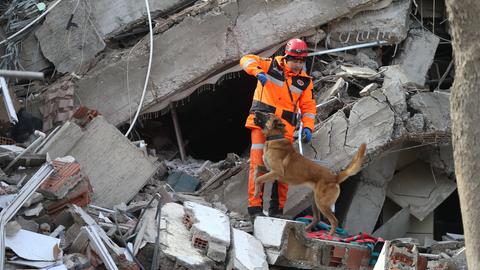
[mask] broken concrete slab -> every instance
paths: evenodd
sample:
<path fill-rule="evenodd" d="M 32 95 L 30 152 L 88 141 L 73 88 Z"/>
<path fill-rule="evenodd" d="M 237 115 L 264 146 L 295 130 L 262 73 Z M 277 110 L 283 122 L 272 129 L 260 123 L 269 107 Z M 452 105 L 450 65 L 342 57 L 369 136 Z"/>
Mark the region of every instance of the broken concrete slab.
<path fill-rule="evenodd" d="M 248 201 L 248 178 L 249 168 L 248 164 L 246 164 L 239 173 L 233 176 L 225 182 L 222 188 L 217 189 L 219 194 L 220 199 L 227 207 L 231 211 L 240 213 L 244 215 L 249 214 L 247 213 Z"/>
<path fill-rule="evenodd" d="M 415 113 L 413 116 L 407 119 L 405 126 L 408 132 L 413 133 L 420 133 L 424 132 L 425 122 L 425 120 L 423 114 L 419 113 Z"/>
<path fill-rule="evenodd" d="M 35 33 L 44 56 L 55 65 L 55 67 L 60 73 L 71 72 L 81 73 L 83 69 L 91 63 L 96 55 L 105 48 L 105 44 L 103 40 L 99 35 L 91 21 L 89 13 L 90 6 L 86 4 L 88 2 L 79 2 L 73 22 L 78 26 L 72 26 L 67 30 L 70 14 L 76 8 L 77 1 L 63 1 L 47 15 L 43 24 Z"/>
<path fill-rule="evenodd" d="M 427 146 L 425 150 L 420 152 L 419 155 L 421 159 L 429 163 L 434 167 L 442 170 L 449 176 L 453 178 L 455 173 L 453 157 L 453 149 L 452 145 L 441 145 L 436 147 L 432 146 Z"/>
<path fill-rule="evenodd" d="M 47 141 L 38 152 L 44 154 L 48 153 L 52 159 L 68 155 L 73 156 L 82 165 L 82 171 L 89 179 L 92 185 L 94 191 L 93 200 L 94 204 L 103 207 L 111 207 L 122 202 L 128 201 L 134 197 L 155 172 L 157 167 L 156 163 L 148 158 L 117 129 L 106 121 L 102 116 L 97 116 L 83 129 L 71 122 L 66 123 L 54 134 Z M 111 168 L 108 171 L 104 168 Z"/>
<path fill-rule="evenodd" d="M 230 222 L 227 215 L 216 209 L 192 202 L 185 202 L 184 207 L 186 224 L 192 235 L 192 242 L 195 247 L 205 252 L 209 258 L 217 262 L 224 262 L 226 259 L 228 249 L 230 245 Z"/>
<path fill-rule="evenodd" d="M 349 121 L 349 125 L 345 142 L 346 146 L 357 148 L 361 142 L 367 143 L 368 148 L 374 149 L 379 146 L 386 144 L 390 139 L 393 132 L 394 117 L 394 113 L 388 105 L 371 97 L 366 97 L 359 100 L 352 108 L 348 121 Z"/>
<path fill-rule="evenodd" d="M 320 95 L 317 100 L 320 104 L 323 101 L 327 100 L 329 97 L 336 96 L 343 87 L 345 86 L 346 82 L 342 77 L 338 78 L 334 85 Z"/>
<path fill-rule="evenodd" d="M 275 44 L 281 43 L 293 36 L 325 23 L 337 17 L 346 15 L 358 9 L 367 7 L 379 1 L 375 0 L 358 0 L 347 2 L 332 2 L 328 0 L 309 2 L 299 2 L 293 10 L 290 2 L 258 2 L 230 1 L 219 5 L 214 11 L 185 17 L 182 21 L 155 38 L 154 45 L 155 58 L 152 64 L 151 84 L 146 94 L 144 112 L 160 111 L 173 101 L 177 101 L 189 95 L 199 86 L 202 81 L 219 69 L 223 69 L 228 66 L 238 66 L 236 61 L 244 54 L 264 50 Z M 79 89 L 78 97 L 84 105 L 98 109 L 114 126 L 126 121 L 139 103 L 140 93 L 145 78 L 147 59 L 146 48 L 141 48 L 130 59 L 127 52 L 111 54 L 78 82 Z M 127 61 L 129 68 L 129 88 L 125 76 L 117 76 L 126 73 Z M 196 43 L 186 43 L 178 38 L 188 36 Z M 173 63 L 178 68 L 172 69 Z M 251 25 L 257 25 L 253 30 Z"/>
<path fill-rule="evenodd" d="M 367 247 L 363 246 L 344 243 L 307 238 L 305 234 L 305 224 L 300 222 L 264 217 L 257 217 L 254 224 L 254 236 L 261 241 L 265 249 L 269 264 L 280 266 L 293 267 L 304 269 L 335 269 L 339 267 L 343 267 L 347 269 L 364 269 L 369 267 L 370 251 Z"/>
<path fill-rule="evenodd" d="M 342 65 L 341 68 L 344 71 L 350 76 L 363 79 L 374 80 L 378 79 L 381 75 L 376 71 L 368 67 L 347 66 Z"/>
<path fill-rule="evenodd" d="M 373 49 L 367 48 L 368 49 L 359 50 L 359 51 L 355 56 L 354 61 L 357 65 L 361 66 L 365 66 L 370 68 L 374 70 L 378 69 L 380 65 L 379 64 L 375 59 L 378 58 L 377 54 Z"/>
<path fill-rule="evenodd" d="M 408 100 L 408 104 L 415 110 L 421 113 L 424 117 L 425 123 L 425 127 L 426 131 L 431 132 L 439 131 L 442 132 L 451 132 L 450 109 L 450 94 L 441 92 L 423 92 L 414 95 Z"/>
<path fill-rule="evenodd" d="M 333 164 L 332 168 L 334 171 L 339 170 L 344 166 L 348 164 L 347 157 L 352 151 L 347 153 L 345 146 L 345 138 L 348 127 L 347 119 L 343 111 L 339 111 L 323 124 L 318 131 L 313 134 L 312 141 L 312 147 L 308 147 L 304 148 L 304 156 L 311 158 L 316 158 L 329 161 Z"/>
<path fill-rule="evenodd" d="M 294 217 L 312 205 L 313 201 L 313 193 L 311 187 L 300 186 L 296 186 L 290 185 L 287 194 L 287 200 L 284 209 L 284 215 Z"/>
<path fill-rule="evenodd" d="M 392 180 L 397 162 L 398 154 L 393 153 L 385 156 L 370 163 L 367 167 L 362 170 L 354 192 L 343 221 L 343 227 L 352 234 L 360 233 L 361 232 L 372 233 L 374 229 L 379 216 L 382 210 L 386 195 L 386 188 L 390 180 Z"/>
<path fill-rule="evenodd" d="M 409 29 L 409 18 L 411 1 L 407 0 L 401 0 L 399 1 L 391 1 L 378 10 L 360 12 L 352 18 L 348 18 L 337 21 L 331 22 L 328 27 L 328 34 L 333 44 L 331 45 L 346 46 L 344 45 L 381 40 L 386 40 L 391 44 L 397 44 L 404 40 L 407 36 L 407 32 Z"/>
<path fill-rule="evenodd" d="M 395 64 L 399 64 L 409 79 L 409 81 L 421 86 L 425 84 L 427 72 L 432 64 L 440 39 L 429 31 L 425 31 L 422 29 L 418 30 L 412 29 L 404 43 L 403 50 L 395 60 Z"/>
<path fill-rule="evenodd" d="M 391 106 L 393 110 L 396 114 L 399 119 L 404 120 L 408 118 L 409 114 L 407 110 L 407 106 L 406 95 L 400 83 L 390 83 L 387 88 L 383 87 L 382 93 L 386 96 L 388 102 Z"/>
<path fill-rule="evenodd" d="M 53 62 L 57 70 L 62 73 L 68 72 L 83 73 L 94 60 L 95 56 L 105 48 L 104 39 L 108 38 L 137 24 L 146 19 L 146 8 L 143 2 L 139 4 L 135 2 L 105 0 L 89 2 L 79 2 L 73 1 L 63 1 L 56 6 L 46 17 L 44 22 L 35 33 L 40 43 L 42 51 L 46 58 Z M 149 0 L 151 13 L 159 15 L 161 13 L 165 14 L 177 7 L 191 2 L 187 0 L 179 0 L 157 1 Z M 70 18 L 72 11 L 76 11 L 75 12 L 70 22 Z"/>
<path fill-rule="evenodd" d="M 27 36 L 24 40 L 22 40 L 20 44 L 19 61 L 23 69 L 30 71 L 42 71 L 50 67 L 51 63 L 44 57 L 42 51 L 41 51 L 39 42 L 33 33 Z"/>
<path fill-rule="evenodd" d="M 404 237 L 408 237 L 412 238 L 417 239 L 420 245 L 424 246 L 428 243 L 434 242 L 434 216 L 433 212 L 426 217 L 421 221 L 413 216 L 410 217 L 410 223 L 408 227 L 408 231 L 406 233 Z"/>
<path fill-rule="evenodd" d="M 392 65 L 388 66 L 383 66 L 378 69 L 384 74 L 384 79 L 382 87 L 384 88 L 388 88 L 392 84 L 398 84 L 403 85 L 412 83 L 412 79 L 408 77 L 408 76 L 403 68 L 399 65 Z"/>
<path fill-rule="evenodd" d="M 384 239 L 393 239 L 397 238 L 404 237 L 408 230 L 410 223 L 410 213 L 407 208 L 403 208 L 398 212 L 373 233 L 373 237 L 381 237 Z"/>
<path fill-rule="evenodd" d="M 396 174 L 388 187 L 387 196 L 399 205 L 410 210 L 410 213 L 421 221 L 425 218 L 453 192 L 456 188 L 456 183 L 442 174 L 435 173 L 429 164 L 422 161 L 416 161 Z"/>
<path fill-rule="evenodd" d="M 126 30 L 134 24 L 138 24 L 147 17 L 145 3 L 143 2 L 116 1 L 110 0 L 102 0 L 100 1 L 95 1 L 91 3 L 91 15 L 97 30 L 104 39 L 106 39 Z M 186 5 L 192 2 L 191 0 L 164 0 L 162 1 L 148 0 L 153 19 L 159 15 L 164 16 L 170 13 L 175 9 Z"/>
<path fill-rule="evenodd" d="M 364 87 L 359 93 L 360 96 L 363 97 L 368 96 L 370 93 L 378 88 L 378 84 L 374 83 L 370 83 L 370 84 Z"/>
<path fill-rule="evenodd" d="M 185 212 L 183 206 L 175 203 L 166 203 L 161 210 L 162 212 L 160 224 L 160 241 L 162 244 L 160 247 L 163 255 L 160 259 L 162 268 L 169 269 L 175 269 L 178 267 L 184 267 L 188 269 L 204 269 L 206 270 L 213 269 L 214 262 L 202 254 L 201 251 L 193 247 L 191 240 L 191 235 L 187 228 L 184 226 L 183 221 Z"/>
<path fill-rule="evenodd" d="M 257 239 L 251 235 L 243 231 L 236 229 L 232 229 L 232 246 L 230 254 L 230 260 L 228 264 L 227 269 L 232 270 L 267 270 L 269 269 L 264 250 L 262 243 Z"/>

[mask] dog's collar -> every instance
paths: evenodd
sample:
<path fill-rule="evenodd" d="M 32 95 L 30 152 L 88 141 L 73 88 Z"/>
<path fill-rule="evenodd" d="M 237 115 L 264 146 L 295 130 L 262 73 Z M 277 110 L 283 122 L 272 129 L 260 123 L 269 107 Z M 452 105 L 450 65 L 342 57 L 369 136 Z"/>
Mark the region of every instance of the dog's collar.
<path fill-rule="evenodd" d="M 276 135 L 267 136 L 266 138 L 266 141 L 268 141 L 282 139 L 284 138 L 284 135 L 282 134 L 278 134 Z"/>

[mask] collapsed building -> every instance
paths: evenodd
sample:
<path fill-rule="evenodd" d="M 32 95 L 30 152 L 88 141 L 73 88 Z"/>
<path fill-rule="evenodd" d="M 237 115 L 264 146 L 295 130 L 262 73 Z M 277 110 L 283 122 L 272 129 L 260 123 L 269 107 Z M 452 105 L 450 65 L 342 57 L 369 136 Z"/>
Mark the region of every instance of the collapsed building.
<path fill-rule="evenodd" d="M 45 72 L 45 82 L 9 79 L 7 88 L 14 99 L 20 122 L 11 127 L 7 111 L 2 115 L 4 145 L 22 145 L 26 148 L 2 147 L 2 212 L 15 206 L 15 219 L 7 228 L 6 246 L 13 254 L 6 251 L 7 265 L 26 265 L 39 268 L 62 264 L 68 268 L 104 265 L 108 269 L 151 266 L 169 269 L 265 269 L 279 267 L 310 269 L 373 269 L 394 266 L 404 269 L 452 269 L 465 266 L 461 220 L 452 155 L 449 100 L 453 74 L 452 49 L 443 1 L 382 0 L 270 2 L 258 1 L 195 1 L 187 0 L 149 1 L 153 24 L 153 59 L 149 58 L 149 31 L 144 5 L 126 1 L 59 0 L 42 3 L 38 1 L 9 1 L 1 5 L 3 30 L 7 46 L 2 46 L 1 68 Z M 290 187 L 284 214 L 291 219 L 258 218 L 252 225 L 246 214 L 249 137 L 244 122 L 249 111 L 256 80 L 241 70 L 237 60 L 246 53 L 255 53 L 267 57 L 283 53 L 283 42 L 292 37 L 302 37 L 314 51 L 351 46 L 355 49 L 310 57 L 306 67 L 314 81 L 317 106 L 317 121 L 312 143 L 298 146 L 305 156 L 338 171 L 346 166 L 357 146 L 364 141 L 367 145 L 367 157 L 361 172 L 342 184 L 342 191 L 335 207 L 341 226 L 352 235 L 367 234 L 376 241 L 374 246 L 365 246 L 343 240 L 329 241 L 304 232 L 304 224 L 297 221 L 307 215 L 312 199 L 308 187 Z M 45 258 L 31 257 L 22 245 L 14 246 L 20 239 L 37 239 L 38 234 L 49 237 L 44 239 L 65 252 L 63 259 L 57 251 Z M 15 39 L 7 39 L 42 13 L 47 16 Z M 53 159 L 52 176 L 35 176 L 36 169 Z M 48 135 L 33 145 L 34 129 L 40 129 Z M 29 203 L 13 204 L 28 187 Z M 40 178 L 45 183 L 36 188 L 25 185 Z M 385 42 L 368 48 L 354 48 L 359 44 Z M 142 101 L 140 119 L 133 123 L 137 108 Z M 148 87 L 143 101 L 141 90 L 148 81 Z M 133 131 L 127 138 L 122 135 L 133 125 Z M 152 73 L 145 83 L 149 63 Z"/>

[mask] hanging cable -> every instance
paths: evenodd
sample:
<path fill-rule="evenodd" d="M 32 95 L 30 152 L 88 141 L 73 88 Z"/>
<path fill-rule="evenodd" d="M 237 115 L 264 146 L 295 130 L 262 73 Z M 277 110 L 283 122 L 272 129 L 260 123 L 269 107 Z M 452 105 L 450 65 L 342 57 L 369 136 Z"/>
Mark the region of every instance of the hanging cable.
<path fill-rule="evenodd" d="M 147 11 L 149 30 L 150 44 L 149 59 L 146 76 L 143 90 L 141 98 L 135 115 L 132 122 L 131 121 L 130 126 L 129 128 L 125 134 L 126 138 L 129 135 L 135 125 L 135 121 L 136 122 L 140 112 L 143 105 L 144 99 L 145 96 L 148 83 L 148 79 L 149 79 L 152 62 L 153 54 L 153 32 L 151 18 L 150 9 L 149 5 L 148 0 L 145 0 L 145 3 Z"/>

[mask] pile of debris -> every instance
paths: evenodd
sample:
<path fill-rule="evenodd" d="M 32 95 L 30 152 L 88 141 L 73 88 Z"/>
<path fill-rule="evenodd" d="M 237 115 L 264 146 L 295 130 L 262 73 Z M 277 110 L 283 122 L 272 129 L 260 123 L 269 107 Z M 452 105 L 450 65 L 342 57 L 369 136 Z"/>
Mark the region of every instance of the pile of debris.
<path fill-rule="evenodd" d="M 441 45 L 449 45 L 448 30 L 438 17 L 439 9 L 424 13 L 427 4 L 403 0 L 305 1 L 285 2 L 197 1 L 185 0 L 153 1 L 150 8 L 154 21 L 154 58 L 141 119 L 128 140 L 120 131 L 126 122 L 130 125 L 141 96 L 139 92 L 147 69 L 148 56 L 146 16 L 142 5 L 111 0 L 38 2 L 18 0 L 0 4 L 0 20 L 8 37 L 29 24 L 37 14 L 46 15 L 44 21 L 8 41 L 0 66 L 46 72 L 46 84 L 28 81 L 9 81 L 10 89 L 2 86 L 4 102 L 9 91 L 13 99 L 18 123 L 12 127 L 10 115 L 0 110 L 0 167 L 0 202 L 2 226 L 2 256 L 9 267 L 80 269 L 93 267 L 141 269 L 225 269 L 264 269 L 280 267 L 340 269 L 466 269 L 464 241 L 460 235 L 449 233 L 440 241 L 434 241 L 434 211 L 455 193 L 456 187 L 452 154 L 449 103 L 449 86 L 452 68 L 451 53 Z M 308 66 L 314 82 L 318 114 L 312 143 L 301 147 L 304 155 L 337 171 L 345 167 L 360 144 L 367 143 L 367 157 L 361 173 L 342 184 L 342 194 L 334 208 L 343 228 L 330 238 L 321 232 L 327 225 L 321 222 L 319 232 L 305 234 L 305 225 L 312 200 L 311 191 L 304 187 L 290 187 L 284 213 L 288 220 L 261 216 L 252 223 L 247 214 L 247 195 L 248 161 L 245 153 L 230 154 L 218 163 L 185 156 L 180 124 L 174 122 L 178 149 L 153 149 L 139 131 L 149 118 L 167 113 L 193 92 L 239 72 L 238 58 L 251 51 L 266 57 L 283 51 L 282 44 L 291 36 L 302 36 L 313 50 L 353 46 L 348 49 L 313 57 Z M 178 42 L 180 36 L 190 38 L 194 43 Z M 267 184 L 263 197 L 270 197 L 271 188 Z"/>

